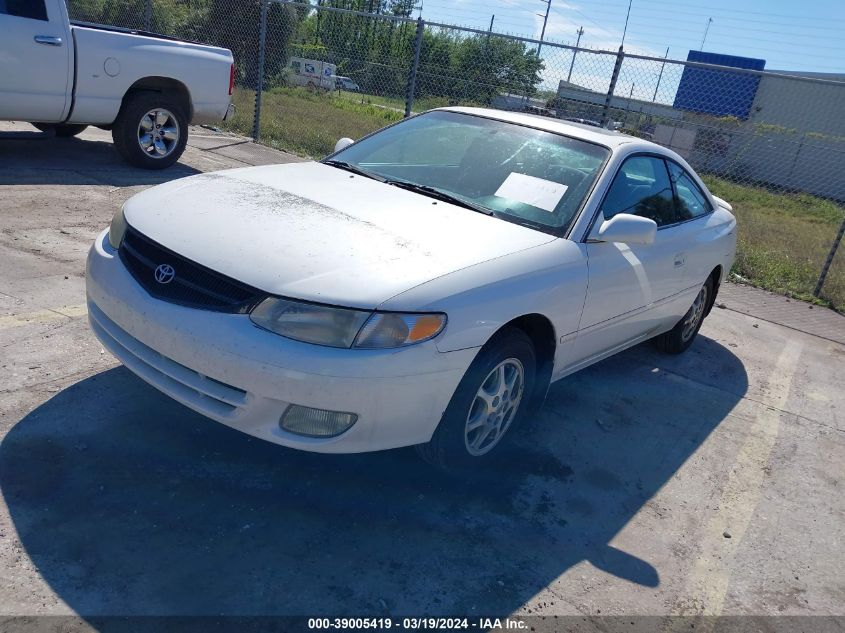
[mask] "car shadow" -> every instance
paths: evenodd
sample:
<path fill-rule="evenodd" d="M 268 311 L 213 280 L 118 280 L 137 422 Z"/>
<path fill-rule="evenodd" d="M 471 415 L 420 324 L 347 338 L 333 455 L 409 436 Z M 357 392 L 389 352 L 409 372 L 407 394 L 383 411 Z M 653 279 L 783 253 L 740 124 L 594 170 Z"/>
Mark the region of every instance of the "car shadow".
<path fill-rule="evenodd" d="M 130 166 L 118 155 L 111 142 L 76 138 L 62 138 L 50 137 L 19 139 L 4 135 L 0 131 L 0 185 L 105 185 L 117 187 L 160 184 L 175 179 L 199 173 L 199 171 L 182 163 L 178 163 L 164 170 L 146 170 Z"/>
<path fill-rule="evenodd" d="M 0 445 L 0 488 L 27 556 L 60 598 L 81 616 L 124 615 L 510 614 L 582 560 L 616 577 L 651 588 L 661 585 L 661 572 L 652 562 L 608 544 L 674 474 L 737 404 L 749 385 L 741 361 L 719 343 L 702 336 L 683 358 L 662 356 L 643 345 L 554 384 L 544 409 L 522 430 L 506 462 L 465 477 L 445 476 L 423 464 L 411 449 L 359 455 L 319 455 L 293 451 L 258 440 L 201 417 L 155 391 L 123 368 L 108 370 L 65 389 L 18 421 Z"/>

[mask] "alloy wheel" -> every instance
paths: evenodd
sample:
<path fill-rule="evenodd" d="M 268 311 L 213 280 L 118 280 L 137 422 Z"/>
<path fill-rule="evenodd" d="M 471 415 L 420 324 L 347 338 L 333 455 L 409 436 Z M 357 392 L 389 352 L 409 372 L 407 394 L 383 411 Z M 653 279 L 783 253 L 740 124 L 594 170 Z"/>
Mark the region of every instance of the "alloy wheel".
<path fill-rule="evenodd" d="M 509 358 L 501 362 L 490 371 L 480 386 L 471 405 L 466 419 L 464 436 L 466 448 L 469 454 L 476 457 L 486 454 L 498 444 L 509 428 L 518 410 L 524 391 L 525 372 L 522 364 L 517 358 Z"/>
<path fill-rule="evenodd" d="M 138 142 L 142 150 L 150 157 L 160 159 L 169 156 L 177 146 L 180 136 L 179 124 L 174 114 L 167 109 L 157 108 L 148 112 L 141 118 L 138 128 Z"/>
<path fill-rule="evenodd" d="M 698 294 L 684 321 L 684 324 L 681 336 L 684 342 L 688 341 L 694 334 L 703 318 L 707 303 L 708 293 L 706 285 L 701 288 Z"/>

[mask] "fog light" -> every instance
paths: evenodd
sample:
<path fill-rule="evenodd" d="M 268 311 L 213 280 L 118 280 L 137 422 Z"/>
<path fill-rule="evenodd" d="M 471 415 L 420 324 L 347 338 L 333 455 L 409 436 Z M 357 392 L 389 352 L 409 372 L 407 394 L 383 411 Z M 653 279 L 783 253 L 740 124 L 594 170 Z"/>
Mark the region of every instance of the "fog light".
<path fill-rule="evenodd" d="M 357 420 L 357 414 L 323 410 L 292 404 L 285 411 L 280 419 L 279 424 L 282 429 L 295 434 L 312 437 L 331 437 L 339 435 L 349 429 Z"/>

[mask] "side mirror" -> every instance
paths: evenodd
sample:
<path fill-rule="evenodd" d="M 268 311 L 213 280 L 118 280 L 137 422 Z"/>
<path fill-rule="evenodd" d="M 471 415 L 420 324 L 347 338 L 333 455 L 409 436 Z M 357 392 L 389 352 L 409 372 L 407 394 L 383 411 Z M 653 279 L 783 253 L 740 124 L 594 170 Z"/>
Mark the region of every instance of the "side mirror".
<path fill-rule="evenodd" d="M 335 153 L 338 152 L 354 143 L 353 139 L 345 137 L 338 140 L 335 145 L 334 150 Z"/>
<path fill-rule="evenodd" d="M 630 214 L 620 213 L 603 222 L 598 232 L 598 239 L 605 242 L 611 242 L 631 244 L 652 244 L 656 238 L 657 225 L 654 220 Z"/>

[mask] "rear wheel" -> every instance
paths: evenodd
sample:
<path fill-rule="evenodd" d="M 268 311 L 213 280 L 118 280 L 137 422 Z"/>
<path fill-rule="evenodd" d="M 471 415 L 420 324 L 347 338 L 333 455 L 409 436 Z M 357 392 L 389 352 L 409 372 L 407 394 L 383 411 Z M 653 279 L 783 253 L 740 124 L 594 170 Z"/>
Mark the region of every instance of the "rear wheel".
<path fill-rule="evenodd" d="M 40 123 L 32 123 L 32 125 L 42 132 L 48 132 L 53 131 L 56 137 L 65 138 L 76 136 L 82 132 L 88 127 L 87 125 L 73 124 L 62 124 Z"/>
<path fill-rule="evenodd" d="M 671 354 L 679 354 L 687 350 L 692 344 L 704 320 L 714 290 L 712 278 L 708 278 L 697 294 L 693 304 L 685 315 L 670 331 L 655 338 L 654 342 L 658 349 Z"/>
<path fill-rule="evenodd" d="M 147 169 L 161 169 L 171 166 L 181 157 L 187 142 L 187 120 L 182 104 L 177 100 L 163 93 L 151 92 L 137 92 L 127 97 L 112 130 L 112 135 L 115 147 L 122 157 L 130 164 Z"/>
<path fill-rule="evenodd" d="M 532 342 L 522 330 L 509 329 L 500 333 L 481 350 L 459 384 L 430 442 L 417 447 L 418 453 L 427 461 L 445 470 L 451 471 L 468 469 L 489 463 L 502 453 L 507 441 L 530 408 L 529 400 L 534 391 L 536 372 L 536 357 Z"/>

